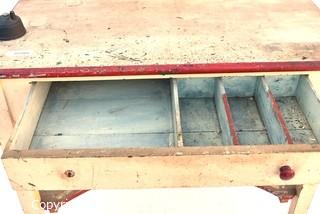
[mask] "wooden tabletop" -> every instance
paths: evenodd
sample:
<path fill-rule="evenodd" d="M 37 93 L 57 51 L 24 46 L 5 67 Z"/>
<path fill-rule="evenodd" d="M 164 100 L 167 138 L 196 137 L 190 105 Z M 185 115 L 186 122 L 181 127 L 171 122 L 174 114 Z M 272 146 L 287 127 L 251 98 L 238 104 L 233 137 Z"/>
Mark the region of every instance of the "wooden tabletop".
<path fill-rule="evenodd" d="M 15 10 L 16 14 L 21 16 L 28 33 L 22 38 L 12 41 L 0 42 L 0 69 L 13 68 L 27 68 L 91 66 L 126 65 L 204 63 L 239 62 L 320 60 L 320 9 L 310 0 L 252 0 L 178 0 L 174 1 L 158 0 L 64 0 L 51 1 L 35 0 L 21 0 Z"/>

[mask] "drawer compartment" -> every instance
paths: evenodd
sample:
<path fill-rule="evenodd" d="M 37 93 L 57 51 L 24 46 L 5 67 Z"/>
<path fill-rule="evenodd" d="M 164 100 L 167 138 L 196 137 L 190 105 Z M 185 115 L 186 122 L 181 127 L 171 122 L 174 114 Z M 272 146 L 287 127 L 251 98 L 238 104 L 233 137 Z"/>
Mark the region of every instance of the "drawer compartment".
<path fill-rule="evenodd" d="M 182 130 L 185 146 L 239 145 L 297 144 L 306 143 L 311 144 L 319 142 L 319 128 L 320 110 L 319 97 L 313 89 L 308 77 L 304 75 L 297 75 L 293 76 L 243 77 L 229 77 L 205 79 L 178 79 L 181 112 Z M 228 119 L 226 114 L 231 111 Z M 225 101 L 224 105 L 220 104 Z"/>
<path fill-rule="evenodd" d="M 117 147 L 165 147 L 173 144 L 173 133 L 170 92 L 170 80 L 133 80 L 131 81 L 105 81 L 83 82 L 60 82 L 52 83 L 50 90 L 31 143 L 31 149 L 53 148 L 86 148 Z"/>
<path fill-rule="evenodd" d="M 107 188 L 149 188 L 230 185 L 272 185 L 295 185 L 305 183 L 320 183 L 320 168 L 315 163 L 319 163 L 320 115 L 320 103 L 318 95 L 308 75 L 280 76 L 242 76 L 163 79 L 89 81 L 81 82 L 39 82 L 33 83 L 24 111 L 7 146 L 2 158 L 9 176 L 15 189 L 67 190 Z M 281 179 L 279 168 L 289 165 L 296 175 L 290 180 Z"/>
<path fill-rule="evenodd" d="M 279 144 L 314 144 L 319 142 L 320 134 L 320 106 L 319 99 L 307 75 L 296 75 L 294 76 L 276 76 L 258 77 L 254 76 L 234 77 L 201 78 L 126 80 L 71 82 L 42 82 L 34 83 L 23 115 L 12 145 L 12 149 L 59 149 L 134 148 L 188 146 L 260 145 Z"/>
<path fill-rule="evenodd" d="M 186 146 L 209 146 L 222 145 L 221 130 L 219 123 L 218 116 L 214 100 L 214 91 L 215 79 L 209 78 L 200 78 L 198 79 L 184 79 L 178 80 L 179 95 L 179 100 L 181 111 L 181 118 L 183 137 L 185 147 Z"/>

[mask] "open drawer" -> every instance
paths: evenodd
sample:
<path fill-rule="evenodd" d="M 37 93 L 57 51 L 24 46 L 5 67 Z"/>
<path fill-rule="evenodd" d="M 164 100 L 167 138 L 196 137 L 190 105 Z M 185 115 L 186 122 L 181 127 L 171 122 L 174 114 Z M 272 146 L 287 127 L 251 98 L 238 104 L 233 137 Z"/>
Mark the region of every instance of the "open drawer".
<path fill-rule="evenodd" d="M 280 76 L 242 76 L 166 79 L 79 81 L 75 82 L 34 82 L 21 117 L 2 157 L 13 186 L 18 189 L 63 190 L 108 188 L 169 187 L 231 185 L 273 185 L 315 183 L 320 183 L 320 153 L 320 104 L 318 92 L 314 89 L 308 75 L 284 75 Z M 279 167 L 288 165 L 295 170 L 295 176 L 289 179 L 280 179 L 279 174 Z"/>

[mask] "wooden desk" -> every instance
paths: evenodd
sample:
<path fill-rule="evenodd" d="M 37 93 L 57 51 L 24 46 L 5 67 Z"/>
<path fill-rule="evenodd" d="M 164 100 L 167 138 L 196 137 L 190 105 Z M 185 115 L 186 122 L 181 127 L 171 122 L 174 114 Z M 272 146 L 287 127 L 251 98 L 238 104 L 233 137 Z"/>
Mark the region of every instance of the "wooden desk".
<path fill-rule="evenodd" d="M 320 10 L 310 0 L 284 1 L 273 1 L 261 0 L 253 1 L 192 0 L 176 1 L 145 0 L 133 1 L 71 0 L 63 1 L 21 0 L 15 11 L 22 19 L 28 31 L 25 36 L 17 40 L 0 43 L 1 112 L 6 119 L 0 121 L 0 127 L 11 127 L 18 121 L 2 158 L 13 187 L 17 190 L 26 213 L 33 213 L 32 200 L 55 200 L 61 193 L 65 201 L 69 194 L 79 194 L 78 190 L 105 188 L 125 188 L 211 186 L 227 185 L 234 186 L 244 185 L 267 186 L 283 191 L 282 200 L 294 197 L 290 213 L 305 213 L 310 203 L 316 184 L 320 182 L 318 161 L 320 148 L 319 144 L 275 145 L 229 145 L 194 147 L 187 147 L 179 137 L 182 133 L 180 117 L 179 82 L 192 81 L 200 77 L 216 83 L 220 77 L 248 78 L 254 82 L 263 81 L 261 76 L 278 75 L 309 75 L 308 79 L 312 82 L 315 94 L 319 94 L 320 47 Z M 46 149 L 42 150 L 30 149 L 31 141 L 47 97 L 51 82 L 57 81 L 112 80 L 118 79 L 162 79 L 170 82 L 171 105 L 173 109 L 175 143 L 170 148 L 139 148 L 97 149 L 93 148 L 81 149 Z M 279 178 L 279 167 L 286 164 L 292 165 L 296 172 L 295 178 L 286 181 Z M 211 171 L 217 169 L 217 165 L 223 166 L 217 175 Z M 319 98 L 315 99 L 314 109 L 318 109 Z M 26 97 L 27 104 L 23 106 L 21 97 Z M 2 144 L 6 143 L 7 136 L 1 136 Z M 19 120 L 17 115 L 20 109 L 24 112 Z M 162 171 L 161 176 L 154 166 L 158 166 Z M 31 91 L 28 82 L 34 82 Z M 229 114 L 228 120 L 227 127 L 231 124 Z M 67 190 L 62 192 L 50 192 L 58 190 Z M 221 83 L 221 87 L 227 87 L 225 83 Z M 100 170 L 94 166 L 103 166 Z M 111 175 L 108 170 L 114 171 Z"/>

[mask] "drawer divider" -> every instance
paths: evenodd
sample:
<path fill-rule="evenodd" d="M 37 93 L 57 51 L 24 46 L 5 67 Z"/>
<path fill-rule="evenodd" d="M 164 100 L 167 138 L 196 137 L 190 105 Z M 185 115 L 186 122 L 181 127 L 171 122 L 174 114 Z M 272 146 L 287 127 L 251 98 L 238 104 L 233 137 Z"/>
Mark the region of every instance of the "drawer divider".
<path fill-rule="evenodd" d="M 170 86 L 171 84 L 171 90 L 172 108 L 173 127 L 174 129 L 174 138 L 175 146 L 178 147 L 183 147 L 183 136 L 182 131 L 181 118 L 179 100 L 179 94 L 178 90 L 177 81 L 176 79 L 171 79 Z"/>
<path fill-rule="evenodd" d="M 240 145 L 239 140 L 238 134 L 236 133 L 235 124 L 232 115 L 226 92 L 221 78 L 217 78 L 215 84 L 215 100 L 217 113 L 220 126 L 222 135 L 222 141 L 224 145 Z"/>
<path fill-rule="evenodd" d="M 280 108 L 275 99 L 264 77 L 258 77 L 255 93 L 255 99 L 257 102 L 258 109 L 260 113 L 263 122 L 267 130 L 269 138 L 271 144 L 293 144 L 292 138 L 285 121 L 282 115 Z"/>

